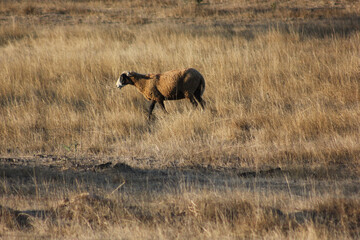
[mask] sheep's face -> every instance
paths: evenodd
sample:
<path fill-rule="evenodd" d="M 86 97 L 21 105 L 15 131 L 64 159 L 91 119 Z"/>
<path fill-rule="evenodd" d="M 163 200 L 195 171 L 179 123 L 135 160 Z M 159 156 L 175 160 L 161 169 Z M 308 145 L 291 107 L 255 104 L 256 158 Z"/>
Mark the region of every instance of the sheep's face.
<path fill-rule="evenodd" d="M 132 83 L 130 78 L 130 74 L 129 72 L 125 72 L 123 73 L 122 73 L 117 81 L 116 86 L 116 87 L 120 89 L 125 86 Z"/>

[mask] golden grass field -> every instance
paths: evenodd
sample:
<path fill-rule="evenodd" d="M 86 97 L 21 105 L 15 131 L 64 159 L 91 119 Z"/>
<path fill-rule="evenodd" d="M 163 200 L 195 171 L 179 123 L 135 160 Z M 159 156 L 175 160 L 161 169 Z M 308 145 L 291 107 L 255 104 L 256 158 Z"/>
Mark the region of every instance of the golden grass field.
<path fill-rule="evenodd" d="M 0 2 L 0 238 L 141 239 L 340 239 L 360 238 L 360 154 L 360 4 L 356 1 L 237 1 L 233 0 L 99 1 L 5 1 Z M 196 68 L 205 77 L 206 87 L 203 97 L 207 104 L 205 110 L 194 109 L 189 101 L 166 101 L 167 115 L 156 105 L 151 121 L 147 119 L 148 102 L 135 88 L 128 86 L 119 90 L 114 86 L 121 72 L 158 73 L 188 67 Z"/>

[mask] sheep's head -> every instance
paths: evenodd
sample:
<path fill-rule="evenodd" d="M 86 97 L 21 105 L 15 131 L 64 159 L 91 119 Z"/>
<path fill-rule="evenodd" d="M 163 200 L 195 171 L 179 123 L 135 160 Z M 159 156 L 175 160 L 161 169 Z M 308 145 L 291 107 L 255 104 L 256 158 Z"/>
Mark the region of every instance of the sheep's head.
<path fill-rule="evenodd" d="M 129 84 L 132 84 L 132 80 L 130 79 L 131 73 L 129 72 L 123 72 L 120 76 L 118 80 L 117 79 L 116 87 L 120 89 L 125 86 Z"/>

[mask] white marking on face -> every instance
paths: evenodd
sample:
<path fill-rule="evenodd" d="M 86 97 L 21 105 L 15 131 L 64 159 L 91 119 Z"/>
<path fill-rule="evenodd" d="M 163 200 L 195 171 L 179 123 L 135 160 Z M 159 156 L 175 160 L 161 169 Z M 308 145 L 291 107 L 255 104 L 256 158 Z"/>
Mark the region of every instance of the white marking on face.
<path fill-rule="evenodd" d="M 123 85 L 122 85 L 120 80 L 121 76 L 120 76 L 117 81 L 116 86 L 116 87 L 120 89 L 125 86 Z"/>

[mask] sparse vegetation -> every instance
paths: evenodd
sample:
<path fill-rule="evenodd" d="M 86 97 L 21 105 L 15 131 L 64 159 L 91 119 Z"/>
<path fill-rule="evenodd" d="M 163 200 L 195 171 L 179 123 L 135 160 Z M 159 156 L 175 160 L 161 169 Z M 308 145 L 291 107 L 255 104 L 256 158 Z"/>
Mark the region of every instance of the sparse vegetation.
<path fill-rule="evenodd" d="M 52 238 L 69 237 L 89 238 L 89 228 L 96 238 L 211 238 L 356 238 L 360 236 L 359 194 L 360 112 L 360 19 L 360 5 L 355 1 L 326 1 L 307 4 L 297 1 L 94 1 L 35 1 L 0 1 L 0 194 L 0 237 L 21 237 L 25 232 Z M 148 104 L 140 93 L 130 87 L 118 92 L 114 84 L 122 71 L 131 70 L 141 73 L 156 73 L 193 66 L 203 74 L 207 85 L 203 97 L 207 104 L 205 111 L 194 111 L 190 102 L 165 102 L 168 115 L 156 110 L 156 117 L 150 121 L 146 117 Z M 112 167 L 91 168 L 107 161 L 124 163 L 127 171 Z M 48 214 L 44 217 L 32 216 L 19 218 L 23 225 L 15 218 L 29 209 Z M 271 191 L 253 187 L 263 181 L 272 186 Z M 280 169 L 268 177 L 262 169 Z M 60 203 L 64 198 L 78 199 L 70 204 Z M 282 184 L 280 190 L 269 183 L 276 180 Z M 158 192 L 158 185 L 164 185 L 169 189 Z M 196 174 L 188 173 L 187 169 L 195 169 Z M 334 184 L 324 186 L 322 180 Z M 138 187 L 149 182 L 148 188 Z M 95 194 L 79 195 L 82 191 Z M 125 186 L 113 191 L 125 181 Z"/>

